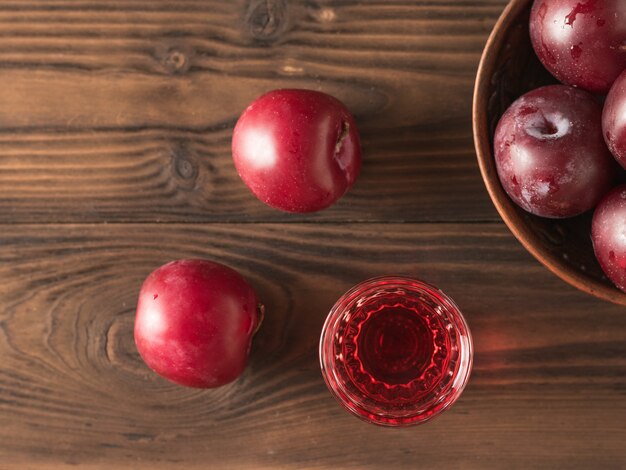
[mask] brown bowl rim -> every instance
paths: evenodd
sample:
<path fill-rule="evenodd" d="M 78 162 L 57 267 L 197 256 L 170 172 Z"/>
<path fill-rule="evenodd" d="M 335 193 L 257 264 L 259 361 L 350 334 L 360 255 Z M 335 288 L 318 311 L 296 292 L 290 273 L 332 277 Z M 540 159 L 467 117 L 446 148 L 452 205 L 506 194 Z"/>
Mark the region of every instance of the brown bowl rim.
<path fill-rule="evenodd" d="M 509 229 L 526 250 L 553 273 L 563 280 L 580 290 L 602 299 L 621 305 L 626 306 L 626 294 L 619 290 L 582 273 L 577 269 L 564 263 L 561 259 L 545 248 L 535 232 L 529 229 L 499 183 L 492 152 L 487 113 L 489 96 L 488 92 L 496 61 L 499 55 L 503 39 L 510 27 L 522 12 L 531 4 L 533 0 L 511 0 L 496 23 L 485 45 L 478 68 L 474 91 L 472 113 L 474 143 L 481 175 L 492 201 L 501 217 Z"/>

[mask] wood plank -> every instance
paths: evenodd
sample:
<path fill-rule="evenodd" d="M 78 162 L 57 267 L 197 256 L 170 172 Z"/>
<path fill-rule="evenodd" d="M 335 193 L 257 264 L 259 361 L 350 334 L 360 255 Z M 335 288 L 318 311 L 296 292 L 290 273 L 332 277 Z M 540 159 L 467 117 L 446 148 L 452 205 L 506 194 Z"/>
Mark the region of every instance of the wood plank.
<path fill-rule="evenodd" d="M 301 220 L 358 221 L 435 221 L 498 220 L 483 188 L 474 158 L 470 118 L 471 92 L 477 62 L 488 32 L 506 2 L 502 0 L 433 1 L 426 4 L 377 0 L 369 2 L 199 1 L 78 1 L 2 2 L 0 10 L 0 222 L 199 221 L 288 221 Z M 300 87 L 324 90 L 344 100 L 356 116 L 362 133 L 365 156 L 364 171 L 355 189 L 337 206 L 314 216 L 294 217 L 271 210 L 256 201 L 237 177 L 230 158 L 229 135 L 239 113 L 259 94 L 277 87 Z"/>
<path fill-rule="evenodd" d="M 501 224 L 146 224 L 18 225 L 4 225 L 0 234 L 0 358 L 0 457 L 13 468 L 122 467 L 139 468 L 244 468 L 412 467 L 437 468 L 618 468 L 626 465 L 626 342 L 626 318 L 623 309 L 588 297 L 561 282 L 530 258 Z M 463 309 L 474 334 L 476 350 L 474 372 L 467 390 L 453 409 L 426 426 L 403 430 L 381 429 L 361 422 L 341 410 L 324 388 L 317 360 L 317 340 L 327 310 L 346 289 L 362 279 L 386 273 L 405 273 L 420 276 L 447 291 Z M 232 385 L 212 391 L 191 390 L 169 384 L 147 370 L 136 353 L 131 335 L 137 291 L 144 277 L 159 264 L 180 257 L 208 257 L 236 268 L 255 285 L 268 308 L 266 321 L 254 344 L 251 362 L 243 377 Z"/>
<path fill-rule="evenodd" d="M 497 218 L 482 183 L 474 156 L 465 147 L 469 135 L 434 130 L 424 136 L 411 130 L 363 137 L 367 152 L 362 173 L 354 188 L 335 206 L 320 213 L 301 216 L 286 214 L 267 207 L 255 198 L 238 177 L 230 155 L 230 128 L 207 133 L 149 130 L 126 132 L 72 133 L 0 134 L 0 222 L 47 221 L 65 222 L 100 221 L 308 221 L 428 220 L 432 221 L 490 219 Z"/>

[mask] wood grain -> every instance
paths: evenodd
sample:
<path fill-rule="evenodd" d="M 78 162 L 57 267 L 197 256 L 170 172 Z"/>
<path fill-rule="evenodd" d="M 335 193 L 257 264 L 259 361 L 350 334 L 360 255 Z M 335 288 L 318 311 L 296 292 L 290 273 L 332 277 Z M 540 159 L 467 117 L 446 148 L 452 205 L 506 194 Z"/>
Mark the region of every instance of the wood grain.
<path fill-rule="evenodd" d="M 160 224 L 4 225 L 0 245 L 0 303 L 5 307 L 0 315 L 0 455 L 9 468 L 190 468 L 414 468 L 518 468 L 595 467 L 616 468 L 626 465 L 623 442 L 626 411 L 626 318 L 623 309 L 579 293 L 550 274 L 525 253 L 502 224 Z M 403 430 L 383 429 L 362 423 L 341 410 L 326 390 L 319 372 L 317 344 L 323 319 L 335 300 L 352 284 L 379 273 L 405 273 L 419 276 L 441 287 L 459 303 L 471 326 L 476 346 L 475 369 L 468 388 L 454 408 L 427 426 Z M 171 385 L 146 369 L 136 353 L 131 334 L 137 291 L 145 276 L 159 264 L 179 257 L 205 257 L 229 264 L 244 274 L 258 290 L 267 307 L 266 322 L 254 343 L 251 362 L 242 379 L 215 391 L 200 391 Z"/>
<path fill-rule="evenodd" d="M 474 157 L 471 133 L 471 92 L 476 67 L 484 41 L 506 0 L 328 2 L 246 1 L 153 0 L 51 1 L 0 1 L 0 222 L 304 221 L 433 221 L 498 220 L 484 191 Z M 337 206 L 316 215 L 295 217 L 277 212 L 258 202 L 239 180 L 230 157 L 230 132 L 240 112 L 259 94 L 276 87 L 302 87 L 323 90 L 343 99 L 355 114 L 362 133 L 365 163 L 357 186 Z"/>
<path fill-rule="evenodd" d="M 349 1 L 215 0 L 1 0 L 0 5 L 0 369 L 0 469 L 333 468 L 626 468 L 626 317 L 622 309 L 575 291 L 537 264 L 507 231 L 490 203 L 476 166 L 471 133 L 471 91 L 482 46 L 507 0 Z M 468 387 L 455 406 L 429 425 L 399 431 L 366 425 L 343 411 L 326 390 L 317 361 L 317 343 L 325 315 L 344 290 L 367 277 L 395 273 L 414 275 L 440 286 L 459 303 L 473 329 L 476 365 Z M 137 355 L 131 334 L 138 289 L 146 275 L 161 263 L 184 257 L 206 257 L 236 268 L 251 281 L 268 307 L 265 322 L 254 342 L 250 366 L 236 383 L 210 392 L 174 386 L 149 371 Z M 356 115 L 365 149 L 363 172 L 355 188 L 333 208 L 314 215 L 292 216 L 264 207 L 239 181 L 230 158 L 230 133 L 239 113 L 258 94 L 276 87 L 303 87 L 324 90 L 344 100 Z"/>

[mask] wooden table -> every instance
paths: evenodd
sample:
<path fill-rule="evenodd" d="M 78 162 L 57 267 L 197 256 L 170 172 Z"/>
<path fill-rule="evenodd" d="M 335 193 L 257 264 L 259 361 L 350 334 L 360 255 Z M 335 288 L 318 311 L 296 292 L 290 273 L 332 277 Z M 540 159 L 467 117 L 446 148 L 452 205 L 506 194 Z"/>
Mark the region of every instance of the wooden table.
<path fill-rule="evenodd" d="M 491 206 L 476 166 L 471 134 L 470 105 L 475 70 L 486 38 L 506 0 L 353 1 L 65 0 L 5 0 L 0 2 L 0 433 L 0 468 L 131 468 L 135 469 L 258 468 L 626 468 L 626 311 L 578 292 L 545 270 L 514 239 Z M 426 426 L 396 431 L 368 425 L 345 413 L 328 393 L 320 374 L 316 349 L 323 320 L 335 300 L 352 285 L 373 275 L 407 273 L 437 284 L 459 302 L 473 331 L 476 351 L 473 375 L 463 396 L 451 410 Z M 252 281 L 267 305 L 266 323 L 256 339 L 249 367 L 238 382 L 211 392 L 171 385 L 148 370 L 134 348 L 132 329 L 138 289 L 146 275 L 160 264 L 181 257 L 206 257 L 232 266 Z M 258 202 L 238 179 L 230 157 L 230 133 L 239 113 L 260 93 L 278 87 L 300 87 L 324 90 L 344 100 L 358 118 L 365 153 L 362 175 L 353 190 L 334 207 L 318 214 L 297 216 L 274 211 Z"/>

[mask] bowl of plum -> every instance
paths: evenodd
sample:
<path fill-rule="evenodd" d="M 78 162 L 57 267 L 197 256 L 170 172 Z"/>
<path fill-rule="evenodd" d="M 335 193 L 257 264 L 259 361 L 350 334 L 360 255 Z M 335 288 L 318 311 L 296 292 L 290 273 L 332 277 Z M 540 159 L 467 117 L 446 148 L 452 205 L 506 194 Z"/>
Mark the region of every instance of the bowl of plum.
<path fill-rule="evenodd" d="M 626 0 L 512 0 L 499 18 L 486 44 L 478 70 L 474 93 L 473 112 L 474 141 L 482 177 L 495 207 L 511 231 L 529 252 L 555 274 L 580 290 L 626 307 Z"/>

